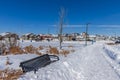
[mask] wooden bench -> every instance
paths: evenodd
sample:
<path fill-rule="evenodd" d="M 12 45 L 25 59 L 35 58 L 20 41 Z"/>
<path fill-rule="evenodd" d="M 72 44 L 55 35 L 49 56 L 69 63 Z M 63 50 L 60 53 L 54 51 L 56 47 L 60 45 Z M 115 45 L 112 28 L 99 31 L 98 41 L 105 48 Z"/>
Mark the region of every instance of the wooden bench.
<path fill-rule="evenodd" d="M 39 68 L 46 67 L 44 66 L 51 64 L 49 63 L 55 62 L 59 60 L 59 57 L 55 55 L 50 55 L 46 54 L 41 56 L 25 61 L 20 63 L 20 67 L 22 67 L 23 72 L 27 72 L 32 71 L 36 72 Z"/>

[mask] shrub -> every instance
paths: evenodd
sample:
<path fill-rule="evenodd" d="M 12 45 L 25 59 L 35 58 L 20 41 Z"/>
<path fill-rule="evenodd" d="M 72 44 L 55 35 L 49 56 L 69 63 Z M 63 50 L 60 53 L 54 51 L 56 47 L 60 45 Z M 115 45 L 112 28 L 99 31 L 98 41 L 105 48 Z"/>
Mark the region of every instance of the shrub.
<path fill-rule="evenodd" d="M 9 53 L 16 54 L 22 54 L 23 52 L 23 50 L 19 47 L 21 46 L 11 46 L 9 49 Z"/>
<path fill-rule="evenodd" d="M 40 53 L 38 48 L 34 47 L 31 45 L 27 46 L 24 48 L 24 53 L 32 53 L 40 55 L 42 54 Z"/>
<path fill-rule="evenodd" d="M 20 70 L 7 69 L 3 70 L 1 70 L 0 73 L 0 80 L 17 80 L 23 73 L 23 71 L 19 69 Z"/>
<path fill-rule="evenodd" d="M 39 45 L 38 50 L 43 50 L 44 49 L 41 45 L 40 47 Z"/>
<path fill-rule="evenodd" d="M 31 45 L 27 46 L 24 48 L 26 54 L 27 53 L 34 53 L 35 48 Z"/>
<path fill-rule="evenodd" d="M 62 54 L 66 57 L 68 53 L 69 55 L 70 51 L 62 49 L 60 52 L 60 54 Z"/>
<path fill-rule="evenodd" d="M 53 54 L 58 55 L 59 53 L 58 49 L 55 47 L 53 47 L 49 46 L 49 51 L 47 51 L 51 54 Z"/>

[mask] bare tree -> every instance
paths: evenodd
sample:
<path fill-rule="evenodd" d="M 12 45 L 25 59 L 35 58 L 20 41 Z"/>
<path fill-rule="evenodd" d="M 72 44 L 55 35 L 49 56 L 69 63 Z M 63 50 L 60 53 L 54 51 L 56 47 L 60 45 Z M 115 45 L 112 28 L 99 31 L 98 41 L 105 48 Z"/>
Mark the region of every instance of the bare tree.
<path fill-rule="evenodd" d="M 63 42 L 62 36 L 63 28 L 64 16 L 64 12 L 65 12 L 64 8 L 61 8 L 60 15 L 60 23 L 59 34 L 60 46 L 60 50 L 62 47 L 62 40 Z"/>
<path fill-rule="evenodd" d="M 86 26 L 86 33 L 85 44 L 87 46 L 88 34 L 88 25 L 91 23 L 87 23 Z"/>

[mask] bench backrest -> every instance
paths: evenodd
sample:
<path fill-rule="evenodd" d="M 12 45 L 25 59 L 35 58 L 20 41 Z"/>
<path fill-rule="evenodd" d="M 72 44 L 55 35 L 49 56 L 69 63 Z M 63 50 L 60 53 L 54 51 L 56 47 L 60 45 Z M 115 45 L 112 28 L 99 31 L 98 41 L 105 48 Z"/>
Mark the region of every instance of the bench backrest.
<path fill-rule="evenodd" d="M 40 56 L 26 61 L 20 63 L 20 67 L 23 65 L 31 65 L 35 63 L 38 63 L 42 61 L 49 61 L 50 59 L 48 54 L 47 54 Z"/>

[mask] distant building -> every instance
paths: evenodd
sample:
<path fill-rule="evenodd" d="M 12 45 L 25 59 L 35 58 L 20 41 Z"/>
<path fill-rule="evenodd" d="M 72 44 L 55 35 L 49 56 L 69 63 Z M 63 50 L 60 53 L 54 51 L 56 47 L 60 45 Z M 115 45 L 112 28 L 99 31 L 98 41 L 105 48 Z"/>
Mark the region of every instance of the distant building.
<path fill-rule="evenodd" d="M 86 40 L 86 36 L 87 36 L 87 40 L 89 40 L 89 34 L 88 34 L 85 32 L 82 33 L 82 37 L 85 41 Z"/>
<path fill-rule="evenodd" d="M 96 35 L 96 40 L 98 41 L 102 40 L 106 40 L 110 37 L 103 35 Z"/>
<path fill-rule="evenodd" d="M 97 41 L 96 40 L 96 35 L 89 35 L 89 40 Z"/>
<path fill-rule="evenodd" d="M 1 33 L 0 36 L 1 39 L 0 40 L 10 39 L 13 40 L 11 39 L 19 40 L 19 36 L 15 33 L 7 32 L 5 33 Z"/>
<path fill-rule="evenodd" d="M 32 33 L 28 33 L 26 34 L 21 36 L 21 39 L 24 40 L 35 40 L 36 36 L 36 35 Z"/>

